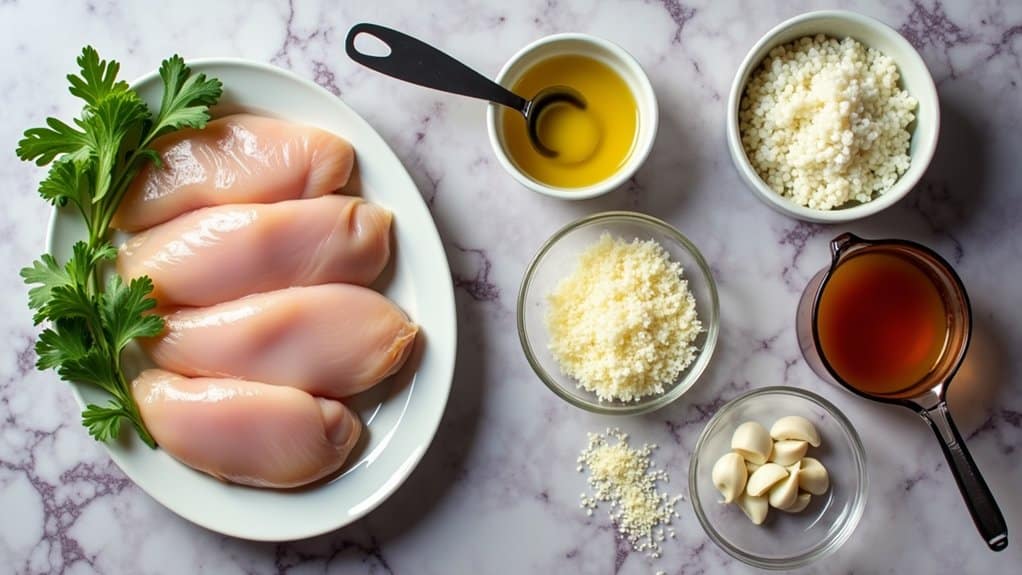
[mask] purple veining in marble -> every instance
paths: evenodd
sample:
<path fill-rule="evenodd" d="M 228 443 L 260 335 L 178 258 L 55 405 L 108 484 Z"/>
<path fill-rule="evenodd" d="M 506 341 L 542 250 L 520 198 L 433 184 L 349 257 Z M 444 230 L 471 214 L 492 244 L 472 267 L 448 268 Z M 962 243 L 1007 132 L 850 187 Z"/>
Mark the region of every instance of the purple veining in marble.
<path fill-rule="evenodd" d="M 950 48 L 970 42 L 974 39 L 974 35 L 949 18 L 941 1 L 937 0 L 928 6 L 921 0 L 911 0 L 912 8 L 905 22 L 898 28 L 898 32 L 902 34 L 916 49 L 922 51 L 928 47 L 932 47 L 941 52 L 948 70 L 950 79 L 957 78 L 958 73 L 952 65 L 952 61 L 948 52 Z"/>
<path fill-rule="evenodd" d="M 912 192 L 910 206 L 921 214 L 933 233 L 947 239 L 953 245 L 953 253 L 948 255 L 948 259 L 954 264 L 960 264 L 965 254 L 964 247 L 951 231 L 963 219 L 959 213 L 957 197 L 950 190 L 947 184 L 938 184 L 931 182 L 924 182 Z"/>
<path fill-rule="evenodd" d="M 427 159 L 430 152 L 431 144 L 429 140 L 430 126 L 436 122 L 443 121 L 445 109 L 443 102 L 436 101 L 429 107 L 429 111 L 418 119 L 410 152 L 412 158 L 410 162 L 406 160 L 405 164 L 413 175 L 419 185 L 420 191 L 428 208 L 432 211 L 437 198 L 443 179 L 443 174 L 437 172 L 429 166 Z"/>
<path fill-rule="evenodd" d="M 916 49 L 921 49 L 927 46 L 934 46 L 945 48 L 971 40 L 974 36 L 951 20 L 946 13 L 943 4 L 938 0 L 928 6 L 921 0 L 911 0 L 912 9 L 905 22 L 897 29 Z"/>
<path fill-rule="evenodd" d="M 967 435 L 966 440 L 971 441 L 984 435 L 991 434 L 997 436 L 998 450 L 1005 456 L 1013 455 L 1017 447 L 1017 443 L 1007 441 L 1004 437 L 1004 425 L 1016 431 L 1022 429 L 1022 412 L 1004 408 L 993 410 L 978 428 Z"/>
<path fill-rule="evenodd" d="M 615 528 L 614 531 L 614 572 L 615 574 L 619 573 L 626 560 L 627 560 L 632 551 L 631 546 L 624 536 Z"/>
<path fill-rule="evenodd" d="M 80 543 L 68 533 L 82 513 L 93 501 L 134 488 L 130 480 L 125 477 L 108 461 L 102 465 L 79 463 L 60 474 L 58 483 L 54 484 L 40 478 L 36 471 L 36 457 L 30 448 L 27 460 L 19 463 L 0 461 L 0 468 L 24 475 L 41 500 L 44 518 L 44 534 L 38 545 L 48 546 L 48 573 L 62 574 L 81 561 L 95 568 L 93 557 L 86 553 Z M 35 431 L 35 444 L 53 437 L 53 433 Z M 66 493 L 68 486 L 79 486 L 70 494 Z M 25 571 L 30 571 L 26 563 Z"/>
<path fill-rule="evenodd" d="M 794 292 L 801 293 L 804 286 L 801 278 L 795 276 L 794 272 L 798 269 L 798 262 L 808 243 L 824 232 L 824 225 L 800 221 L 784 231 L 778 243 L 782 246 L 791 246 L 794 250 L 789 262 L 782 270 L 781 275 L 785 282 Z"/>
<path fill-rule="evenodd" d="M 456 244 L 451 244 L 454 249 L 463 254 L 469 254 L 477 263 L 474 275 L 468 276 L 454 272 L 453 276 L 455 288 L 462 289 L 477 301 L 499 301 L 500 295 L 500 288 L 491 281 L 490 276 L 492 265 L 491 261 L 485 250 L 479 249 L 462 247 Z"/>
<path fill-rule="evenodd" d="M 36 338 L 32 335 L 25 334 L 19 338 L 23 343 L 15 349 L 17 358 L 16 362 L 17 370 L 15 378 L 20 379 L 26 375 L 35 368 L 37 357 L 35 350 L 35 344 Z"/>
<path fill-rule="evenodd" d="M 677 28 L 672 38 L 672 44 L 679 44 L 681 41 L 681 37 L 687 23 L 693 19 L 698 11 L 695 8 L 686 6 L 678 0 L 660 0 L 660 2 Z"/>
<path fill-rule="evenodd" d="M 1015 49 L 1013 44 L 1016 37 L 1022 35 L 1022 24 L 1017 24 L 1005 30 L 1001 35 L 997 42 L 994 43 L 993 50 L 990 55 L 986 57 L 987 62 L 1002 54 L 1006 51 L 1011 53 L 1018 61 L 1019 55 Z M 1016 87 L 1016 82 L 1012 80 L 1011 85 Z M 983 24 L 987 24 L 984 20 Z"/>
<path fill-rule="evenodd" d="M 627 204 L 631 210 L 638 210 L 642 200 L 645 190 L 634 174 L 627 181 L 624 187 L 623 193 L 627 199 Z"/>
<path fill-rule="evenodd" d="M 315 40 L 329 41 L 332 30 L 332 27 L 318 27 L 308 34 L 302 35 L 296 31 L 295 18 L 296 12 L 294 0 L 288 0 L 287 15 L 284 21 L 285 34 L 283 42 L 271 59 L 272 63 L 293 69 L 293 48 L 303 49 Z M 315 70 L 314 80 L 320 83 L 320 71 Z M 329 82 L 333 83 L 333 78 L 331 73 Z M 332 91 L 329 85 L 323 85 Z"/>
<path fill-rule="evenodd" d="M 274 566 L 277 573 L 283 575 L 294 569 L 314 563 L 322 563 L 325 571 L 329 572 L 329 567 L 334 560 L 346 554 L 353 554 L 361 558 L 361 562 L 367 569 L 367 573 L 384 573 L 393 575 L 394 571 L 388 563 L 385 557 L 380 543 L 375 536 L 370 535 L 367 544 L 339 538 L 332 538 L 326 548 L 312 552 L 300 550 L 300 545 L 295 543 L 277 544 L 274 549 Z"/>
<path fill-rule="evenodd" d="M 319 85 L 325 88 L 336 96 L 342 96 L 342 90 L 338 87 L 335 74 L 327 63 L 319 60 L 312 60 L 313 70 L 313 80 Z"/>

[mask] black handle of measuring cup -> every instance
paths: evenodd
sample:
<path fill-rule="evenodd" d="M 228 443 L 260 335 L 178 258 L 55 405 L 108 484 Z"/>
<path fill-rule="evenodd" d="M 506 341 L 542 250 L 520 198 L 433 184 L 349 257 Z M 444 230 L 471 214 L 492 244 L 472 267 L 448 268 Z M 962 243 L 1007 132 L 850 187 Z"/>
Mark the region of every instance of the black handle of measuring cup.
<path fill-rule="evenodd" d="M 358 23 L 350 29 L 346 39 L 346 52 L 351 59 L 360 64 L 392 77 L 422 86 L 452 93 L 496 102 L 520 111 L 524 110 L 527 101 L 499 85 L 443 52 L 417 39 L 387 27 L 368 23 Z M 361 34 L 369 34 L 390 47 L 390 54 L 383 56 L 372 56 L 358 51 L 355 46 L 355 38 Z"/>
<path fill-rule="evenodd" d="M 1000 551 L 1006 548 L 1008 543 L 1006 522 L 989 488 L 983 478 L 952 419 L 945 401 L 941 401 L 936 407 L 919 412 L 930 425 L 940 440 L 941 446 L 957 484 L 977 528 L 991 550 Z"/>

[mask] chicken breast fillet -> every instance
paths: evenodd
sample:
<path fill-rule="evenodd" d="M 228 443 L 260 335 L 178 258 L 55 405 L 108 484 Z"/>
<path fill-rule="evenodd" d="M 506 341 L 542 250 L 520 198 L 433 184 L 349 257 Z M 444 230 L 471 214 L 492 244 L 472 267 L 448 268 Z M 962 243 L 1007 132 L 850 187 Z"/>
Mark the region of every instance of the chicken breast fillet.
<path fill-rule="evenodd" d="M 317 396 L 342 398 L 361 392 L 396 372 L 408 358 L 418 329 L 397 306 L 384 296 L 367 288 L 344 284 L 327 284 L 311 287 L 298 287 L 259 294 L 205 308 L 183 308 L 162 311 L 167 325 L 161 336 L 140 340 L 158 367 L 189 376 L 234 377 L 297 388 Z"/>
<path fill-rule="evenodd" d="M 188 378 L 163 370 L 151 369 L 142 372 L 131 385 L 144 422 L 160 447 L 184 464 L 223 480 L 251 486 L 283 488 L 297 487 L 325 477 L 339 469 L 360 437 L 362 426 L 357 416 L 339 401 L 314 397 L 298 389 L 236 379 Z"/>
<path fill-rule="evenodd" d="M 117 272 L 126 280 L 147 274 L 154 282 L 154 296 L 161 306 L 206 306 L 239 298 L 249 294 L 291 287 L 338 282 L 368 285 L 376 279 L 389 260 L 391 212 L 355 197 L 328 195 L 319 198 L 287 201 L 271 204 L 242 204 L 205 208 L 188 213 L 134 236 L 121 247 L 117 260 Z"/>
<path fill-rule="evenodd" d="M 197 208 L 234 203 L 270 203 L 284 200 L 322 196 L 347 184 L 354 162 L 354 152 L 350 144 L 338 136 L 316 128 L 249 114 L 236 114 L 210 121 L 203 130 L 182 129 L 158 139 L 152 145 L 162 159 L 162 169 L 150 164 L 137 175 L 129 187 L 111 224 L 114 228 L 132 232 L 145 229 Z"/>

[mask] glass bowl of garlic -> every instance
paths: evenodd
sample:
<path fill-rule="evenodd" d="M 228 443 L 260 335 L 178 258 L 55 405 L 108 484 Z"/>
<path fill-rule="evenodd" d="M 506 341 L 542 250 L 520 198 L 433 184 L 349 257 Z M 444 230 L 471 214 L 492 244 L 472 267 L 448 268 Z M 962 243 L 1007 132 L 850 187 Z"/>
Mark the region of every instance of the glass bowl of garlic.
<path fill-rule="evenodd" d="M 851 536 L 863 513 L 868 485 L 865 453 L 859 436 L 848 420 L 833 404 L 815 393 L 792 387 L 764 387 L 747 392 L 722 406 L 708 423 L 697 441 L 689 472 L 690 499 L 699 522 L 715 544 L 734 557 L 750 565 L 764 569 L 786 570 L 802 567 L 834 552 Z"/>

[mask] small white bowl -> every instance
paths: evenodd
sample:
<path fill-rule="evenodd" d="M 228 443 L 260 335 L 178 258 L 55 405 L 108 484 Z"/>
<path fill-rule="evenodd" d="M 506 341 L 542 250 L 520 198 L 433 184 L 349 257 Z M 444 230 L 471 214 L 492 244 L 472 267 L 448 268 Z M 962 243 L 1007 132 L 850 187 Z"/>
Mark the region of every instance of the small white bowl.
<path fill-rule="evenodd" d="M 936 148 L 939 130 L 939 107 L 936 89 L 926 64 L 909 42 L 893 29 L 878 20 L 849 11 L 828 10 L 805 13 L 783 22 L 765 34 L 751 49 L 738 69 L 730 91 L 727 114 L 727 140 L 732 159 L 740 175 L 758 196 L 775 210 L 801 220 L 823 223 L 847 222 L 873 215 L 896 203 L 916 185 L 929 165 Z M 898 67 L 903 88 L 918 101 L 914 123 L 908 128 L 913 132 L 909 149 L 910 167 L 888 191 L 868 202 L 848 207 L 823 210 L 807 208 L 779 195 L 762 180 L 752 166 L 742 145 L 738 122 L 738 109 L 749 77 L 773 48 L 805 36 L 813 36 L 819 34 L 839 38 L 850 37 L 889 56 Z"/>
<path fill-rule="evenodd" d="M 561 199 L 578 200 L 591 198 L 605 194 L 620 186 L 630 178 L 643 163 L 651 151 L 658 128 L 658 105 L 652 85 L 639 63 L 625 50 L 612 42 L 589 35 L 576 33 L 565 33 L 544 37 L 522 48 L 500 70 L 496 82 L 510 89 L 530 67 L 551 57 L 568 54 L 584 56 L 595 59 L 611 67 L 627 84 L 635 97 L 638 110 L 637 134 L 628 158 L 624 165 L 609 178 L 589 186 L 573 188 L 551 186 L 538 181 L 522 171 L 507 154 L 503 145 L 502 106 L 490 103 L 487 112 L 487 124 L 490 143 L 499 162 L 519 183 L 536 192 Z"/>

